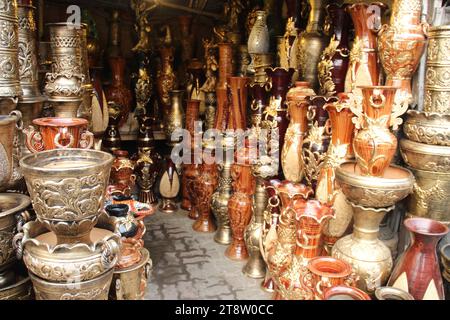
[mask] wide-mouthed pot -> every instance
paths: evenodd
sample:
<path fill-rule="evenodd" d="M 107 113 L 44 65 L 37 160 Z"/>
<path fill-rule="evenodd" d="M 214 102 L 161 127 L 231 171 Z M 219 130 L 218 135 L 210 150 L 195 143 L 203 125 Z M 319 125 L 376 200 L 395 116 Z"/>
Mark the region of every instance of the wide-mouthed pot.
<path fill-rule="evenodd" d="M 414 110 L 409 110 L 407 119 L 403 126 L 403 130 L 408 139 L 417 142 L 432 145 L 450 146 L 450 115 L 432 112 L 422 112 Z"/>
<path fill-rule="evenodd" d="M 439 172 L 448 172 L 450 169 L 450 147 L 444 146 L 425 144 L 406 139 L 402 139 L 400 142 L 400 151 L 403 159 L 407 165 L 415 169 Z"/>
<path fill-rule="evenodd" d="M 12 242 L 17 224 L 16 215 L 26 209 L 30 204 L 30 198 L 26 195 L 11 193 L 0 193 L 0 271 L 5 266 L 15 260 L 14 250 Z M 0 280 L 2 277 L 1 272 L 0 274 Z"/>
<path fill-rule="evenodd" d="M 90 237 L 91 243 L 79 243 L 57 244 L 57 240 L 55 234 L 47 230 L 44 224 L 38 221 L 33 221 L 26 224 L 23 228 L 23 238 L 19 233 L 18 240 L 22 237 L 22 241 L 19 245 L 18 253 L 23 252 L 23 260 L 29 271 L 31 273 L 47 281 L 62 282 L 77 282 L 90 280 L 96 278 L 105 273 L 115 266 L 118 260 L 120 251 L 120 238 L 119 234 L 115 233 L 115 226 L 112 219 L 103 218 L 90 233 Z"/>
<path fill-rule="evenodd" d="M 73 149 L 54 149 L 56 150 L 45 151 L 23 157 L 20 161 L 20 167 L 24 176 L 31 198 L 33 206 L 39 220 L 45 224 L 47 228 L 55 233 L 59 243 L 78 242 L 88 235 L 103 207 L 105 193 L 110 173 L 113 156 L 105 152 L 93 150 Z"/>
<path fill-rule="evenodd" d="M 329 288 L 324 291 L 324 300 L 371 300 L 370 296 L 363 291 L 357 288 L 343 285 L 339 285 L 341 286 L 337 286 Z"/>
<path fill-rule="evenodd" d="M 450 224 L 450 212 L 448 208 L 450 207 L 450 197 L 448 197 L 450 190 L 450 172 L 438 172 L 419 170 L 411 168 L 416 180 L 413 192 L 408 200 L 408 215 L 427 218 L 439 221 L 445 224 Z"/>
<path fill-rule="evenodd" d="M 401 167 L 392 165 L 387 168 L 381 177 L 363 176 L 360 169 L 355 162 L 345 162 L 336 169 L 336 178 L 340 185 L 343 192 L 348 200 L 363 206 L 375 208 L 382 208 L 391 206 L 408 196 L 412 192 L 414 181 L 414 176 L 409 170 Z"/>
<path fill-rule="evenodd" d="M 110 285 L 113 277 L 114 269 L 111 270 L 103 274 L 96 278 L 87 281 L 75 282 L 52 282 L 44 280 L 30 273 L 30 277 L 33 284 L 36 300 L 107 300 Z"/>
<path fill-rule="evenodd" d="M 12 284 L 11 284 L 6 287 L 0 289 L 0 300 L 28 300 L 32 299 L 32 285 L 27 271 L 24 266 L 19 264 L 15 264 L 12 271 L 13 275 L 13 280 Z"/>
<path fill-rule="evenodd" d="M 93 146 L 94 140 L 94 136 L 91 132 L 87 131 L 88 122 L 86 119 L 78 118 L 61 118 L 52 117 L 48 118 L 41 118 L 35 119 L 31 122 L 38 127 L 37 131 L 32 125 L 23 132 L 26 134 L 26 144 L 28 149 L 32 152 L 41 152 L 39 151 L 67 148 L 76 148 L 89 149 Z"/>
<path fill-rule="evenodd" d="M 116 300 L 143 300 L 146 291 L 147 283 L 152 267 L 152 262 L 149 251 L 145 248 L 141 248 L 141 258 L 139 262 L 127 268 L 121 269 L 116 269 L 114 272 L 113 280 L 111 284 L 110 293 L 110 298 Z"/>

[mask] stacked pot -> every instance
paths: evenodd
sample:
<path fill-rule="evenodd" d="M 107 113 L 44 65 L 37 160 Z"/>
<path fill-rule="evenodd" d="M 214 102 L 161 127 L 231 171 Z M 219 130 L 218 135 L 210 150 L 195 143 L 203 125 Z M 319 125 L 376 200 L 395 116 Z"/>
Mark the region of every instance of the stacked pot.
<path fill-rule="evenodd" d="M 30 195 L 32 204 L 38 219 L 24 225 L 23 232 L 16 235 L 14 242 L 17 246 L 17 255 L 22 257 L 33 283 L 35 295 L 37 300 L 84 299 L 107 299 L 109 290 L 120 249 L 120 236 L 115 222 L 105 214 L 101 214 L 113 158 L 110 154 L 100 151 L 76 149 L 55 149 L 25 156 L 21 159 L 20 164 Z"/>
<path fill-rule="evenodd" d="M 402 128 L 407 138 L 400 141 L 400 148 L 403 159 L 413 172 L 416 178 L 416 182 L 414 186 L 414 191 L 408 202 L 408 215 L 429 218 L 448 224 L 450 220 L 448 193 L 450 189 L 450 131 L 449 127 L 450 121 L 450 82 L 446 76 L 450 71 L 450 59 L 447 48 L 450 43 L 450 26 L 439 26 L 430 28 L 429 33 L 429 43 L 427 51 L 427 67 L 425 85 L 425 99 L 423 111 L 409 110 L 406 122 Z"/>

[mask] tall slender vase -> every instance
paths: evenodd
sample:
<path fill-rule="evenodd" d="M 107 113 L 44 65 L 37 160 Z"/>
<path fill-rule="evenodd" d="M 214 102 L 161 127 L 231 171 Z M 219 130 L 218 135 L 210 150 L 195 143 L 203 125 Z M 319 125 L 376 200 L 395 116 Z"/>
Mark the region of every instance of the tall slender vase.
<path fill-rule="evenodd" d="M 381 69 L 378 63 L 377 48 L 376 17 L 369 8 L 370 5 L 363 2 L 349 5 L 346 9 L 351 16 L 355 29 L 355 39 L 350 54 L 350 65 L 346 76 L 345 85 L 345 92 L 352 92 L 358 85 L 378 85 L 380 81 L 380 75 Z M 379 2 L 373 3 L 380 8 L 380 15 L 387 6 Z"/>
<path fill-rule="evenodd" d="M 281 158 L 281 163 L 284 175 L 286 179 L 292 182 L 301 182 L 304 176 L 304 165 L 302 157 L 302 148 L 303 140 L 307 132 L 307 116 L 309 105 L 307 98 L 309 96 L 314 96 L 315 94 L 308 82 L 296 82 L 294 87 L 289 90 L 286 97 L 286 103 L 288 110 L 290 120 L 289 125 L 286 131 L 284 144 L 282 149 Z"/>
<path fill-rule="evenodd" d="M 233 54 L 232 49 L 232 43 L 218 43 L 219 51 L 219 68 L 218 79 L 216 87 L 217 108 L 216 110 L 215 123 L 214 128 L 223 131 L 227 128 L 228 106 L 228 101 L 227 84 L 228 78 L 232 76 L 233 72 L 232 57 Z"/>
<path fill-rule="evenodd" d="M 289 265 L 284 273 L 280 275 L 278 282 L 278 292 L 281 299 L 290 300 L 310 300 L 314 299 L 314 291 L 308 285 L 306 280 L 308 273 L 305 268 L 309 260 L 319 255 L 320 249 L 320 235 L 325 221 L 333 217 L 334 213 L 330 206 L 322 204 L 316 200 L 302 200 L 292 203 L 295 211 L 296 227 L 296 246 Z"/>
<path fill-rule="evenodd" d="M 174 48 L 170 46 L 165 46 L 159 49 L 161 60 L 161 64 L 160 68 L 157 73 L 157 89 L 158 91 L 160 104 L 162 108 L 163 120 L 167 117 L 168 112 L 170 108 L 170 92 L 175 89 L 176 85 L 176 77 L 174 71 L 173 65 L 174 61 Z"/>
<path fill-rule="evenodd" d="M 318 66 L 322 52 L 326 47 L 329 42 L 329 37 L 324 34 L 322 28 L 325 22 L 325 6 L 327 2 L 326 0 L 308 0 L 311 8 L 307 27 L 305 32 L 300 35 L 298 55 L 300 78 L 303 81 L 308 81 L 313 89 L 317 92 L 319 91 Z"/>
<path fill-rule="evenodd" d="M 160 157 L 153 148 L 149 147 L 139 148 L 138 157 L 135 167 L 136 181 L 139 188 L 139 196 L 138 200 L 141 202 L 153 205 L 157 205 L 158 201 L 154 193 L 154 185 L 159 172 L 159 165 Z"/>
<path fill-rule="evenodd" d="M 336 180 L 335 171 L 338 166 L 345 161 L 353 158 L 352 142 L 354 134 L 353 113 L 350 108 L 348 95 L 345 93 L 338 93 L 338 101 L 326 104 L 323 108 L 328 112 L 331 125 L 331 142 L 319 173 L 315 195 L 316 199 L 324 203 L 332 205 L 336 213 L 334 218 L 326 222 L 323 229 L 322 239 L 324 247 L 324 254 L 331 255 L 331 249 L 336 241 L 343 236 L 351 221 L 352 217 L 352 209 L 345 196 L 342 192 Z"/>
<path fill-rule="evenodd" d="M 195 179 L 197 178 L 199 173 L 198 168 L 198 164 L 195 163 L 193 153 L 191 159 L 191 164 L 183 164 L 182 189 L 182 193 L 183 199 L 181 204 L 181 208 L 189 211 L 189 218 L 194 219 L 198 219 L 198 213 L 195 204 L 195 192 L 193 191 L 194 183 Z M 199 118 L 199 112 L 200 100 L 188 100 L 187 104 L 186 113 L 186 130 L 188 130 L 190 134 L 190 142 L 191 154 L 193 151 L 194 146 L 193 146 L 195 130 L 195 123 Z"/>
<path fill-rule="evenodd" d="M 247 120 L 246 116 L 247 112 L 247 104 L 248 90 L 247 85 L 250 79 L 251 78 L 245 77 L 229 77 L 227 81 L 231 95 L 231 106 L 229 109 L 229 113 L 227 129 L 232 129 L 234 130 L 241 129 L 245 130 L 247 127 Z"/>
<path fill-rule="evenodd" d="M 119 127 L 124 124 L 128 120 L 128 116 L 131 111 L 133 99 L 131 90 L 130 90 L 125 83 L 125 72 L 126 62 L 123 57 L 109 57 L 109 65 L 111 69 L 112 73 L 112 84 L 106 88 L 105 93 L 107 101 L 113 101 L 121 107 L 120 116 Z"/>
<path fill-rule="evenodd" d="M 232 242 L 226 250 L 224 255 L 233 260 L 246 260 L 249 256 L 244 240 L 244 232 L 251 219 L 253 210 L 253 201 L 252 197 L 255 191 L 255 179 L 252 173 L 251 167 L 250 150 L 248 147 L 244 147 L 237 150 L 235 154 L 235 162 L 232 166 L 231 170 L 231 174 L 233 181 L 233 188 L 234 192 L 228 203 L 228 211 L 233 238 Z"/>
<path fill-rule="evenodd" d="M 373 292 L 378 287 L 385 285 L 391 271 L 393 262 L 389 248 L 378 238 L 379 226 L 385 215 L 394 208 L 393 206 L 386 208 L 377 208 L 379 209 L 365 207 L 351 203 L 353 210 L 353 216 L 354 222 L 353 233 L 338 240 L 332 248 L 332 256 L 350 263 L 359 277 L 357 283 L 357 287 L 367 292 Z"/>
<path fill-rule="evenodd" d="M 346 11 L 347 4 L 341 5 L 333 3 L 327 6 L 326 9 L 331 20 L 332 35 L 328 47 L 326 47 L 322 53 L 320 61 L 318 65 L 318 74 L 320 86 L 319 94 L 326 96 L 336 95 L 338 93 L 345 92 L 345 78 L 348 70 L 350 57 L 349 39 L 349 35 L 351 24 L 351 19 L 349 15 Z"/>
<path fill-rule="evenodd" d="M 254 60 L 255 55 L 260 54 L 265 54 L 269 53 L 270 41 L 268 28 L 266 23 L 267 15 L 266 11 L 260 10 L 262 11 L 256 11 L 256 18 L 250 33 L 247 44 L 248 48 L 248 52 L 252 58 L 252 65 L 254 68 Z"/>
<path fill-rule="evenodd" d="M 407 95 L 410 101 L 412 100 L 411 85 L 411 79 L 418 66 L 421 57 L 423 53 L 426 41 L 424 29 L 425 25 L 421 22 L 422 8 L 422 0 L 395 0 L 393 6 L 390 21 L 390 25 L 383 25 L 378 37 L 378 46 L 379 56 L 387 76 L 386 85 L 400 86 L 398 93 Z"/>
<path fill-rule="evenodd" d="M 106 151 L 107 152 L 112 153 L 116 150 L 121 150 L 121 138 L 119 130 L 120 113 L 120 109 L 113 101 L 107 105 L 109 106 L 108 111 L 108 125 L 104 132 L 103 131 L 101 146 L 102 151 Z"/>
<path fill-rule="evenodd" d="M 399 259 L 393 271 L 389 280 L 388 285 L 398 288 L 410 293 L 416 300 L 444 300 L 444 290 L 436 249 L 438 241 L 448 233 L 448 227 L 438 221 L 422 218 L 411 218 L 404 221 L 404 225 L 412 235 L 411 244 Z"/>
<path fill-rule="evenodd" d="M 180 139 L 176 140 L 172 140 L 172 135 L 175 130 L 183 128 L 184 119 L 185 117 L 183 105 L 183 101 L 184 91 L 182 90 L 174 90 L 170 92 L 171 98 L 171 106 L 166 119 L 166 123 L 164 126 L 164 130 L 166 138 L 167 143 L 169 146 L 173 146 L 180 141 Z"/>
<path fill-rule="evenodd" d="M 268 107 L 264 110 L 263 119 L 263 128 L 272 130 L 270 131 L 278 130 L 278 151 L 280 151 L 284 144 L 286 132 L 289 122 L 287 118 L 287 110 L 285 106 L 286 95 L 289 89 L 294 69 L 271 68 L 267 68 L 266 72 L 269 78 L 269 85 L 271 93 Z M 281 175 L 281 165 L 279 168 L 279 172 Z"/>

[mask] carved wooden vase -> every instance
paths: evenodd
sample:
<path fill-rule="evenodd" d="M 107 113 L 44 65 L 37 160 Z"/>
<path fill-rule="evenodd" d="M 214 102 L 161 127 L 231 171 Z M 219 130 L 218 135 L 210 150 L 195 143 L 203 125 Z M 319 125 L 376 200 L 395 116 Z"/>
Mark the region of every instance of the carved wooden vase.
<path fill-rule="evenodd" d="M 232 166 L 231 170 L 231 174 L 233 181 L 233 188 L 234 192 L 228 203 L 228 211 L 233 240 L 229 247 L 225 250 L 225 255 L 232 260 L 244 260 L 248 258 L 248 252 L 244 240 L 244 232 L 251 219 L 253 211 L 253 199 L 252 197 L 255 191 L 256 182 L 251 169 L 250 149 L 248 147 L 244 147 L 237 150 L 235 154 L 235 162 Z"/>
<path fill-rule="evenodd" d="M 232 58 L 233 52 L 231 43 L 218 43 L 219 51 L 219 66 L 218 79 L 216 87 L 216 92 L 217 106 L 215 119 L 215 123 L 214 127 L 219 130 L 223 131 L 227 128 L 228 110 L 228 101 L 227 84 L 228 78 L 232 76 L 233 72 Z"/>

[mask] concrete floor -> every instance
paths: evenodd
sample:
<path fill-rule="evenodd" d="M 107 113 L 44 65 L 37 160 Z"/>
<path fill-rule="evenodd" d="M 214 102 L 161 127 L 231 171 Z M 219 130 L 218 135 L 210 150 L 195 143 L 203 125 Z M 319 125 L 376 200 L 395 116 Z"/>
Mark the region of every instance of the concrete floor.
<path fill-rule="evenodd" d="M 149 250 L 153 264 L 153 268 L 150 278 L 145 299 L 154 300 L 201 299 L 224 300 L 222 299 L 243 300 L 248 299 L 265 300 L 270 299 L 272 295 L 260 290 L 261 279 L 252 279 L 243 275 L 241 270 L 245 263 L 232 261 L 226 258 L 224 254 L 226 246 L 217 244 L 213 239 L 213 233 L 209 234 L 198 233 L 192 230 L 193 220 L 189 219 L 186 211 L 181 210 L 172 214 L 166 214 L 158 212 L 146 219 L 147 232 L 145 236 L 145 245 Z"/>

